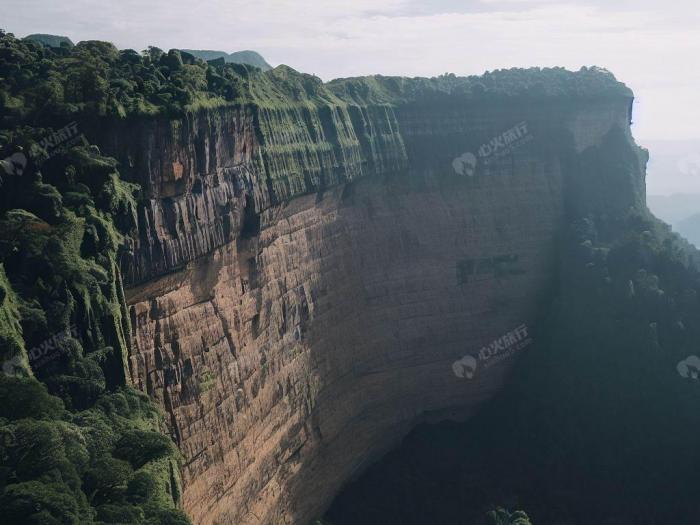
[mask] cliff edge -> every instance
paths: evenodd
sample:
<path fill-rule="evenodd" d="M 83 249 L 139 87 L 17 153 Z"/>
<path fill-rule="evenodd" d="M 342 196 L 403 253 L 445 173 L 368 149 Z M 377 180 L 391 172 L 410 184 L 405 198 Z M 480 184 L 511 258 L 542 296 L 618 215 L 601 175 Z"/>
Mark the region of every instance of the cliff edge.
<path fill-rule="evenodd" d="M 572 217 L 620 217 L 645 212 L 644 171 L 647 154 L 635 145 L 630 132 L 632 93 L 604 69 L 505 70 L 466 79 L 449 75 L 432 79 L 384 77 L 341 79 L 328 83 L 282 66 L 267 72 L 237 64 L 209 64 L 172 49 L 168 54 L 152 48 L 144 56 L 97 41 L 54 50 L 4 37 L 2 69 L 10 79 L 0 93 L 6 114 L 3 118 L 3 214 L 16 207 L 7 189 L 40 196 L 22 205 L 33 210 L 64 204 L 78 215 L 68 244 L 87 261 L 84 271 L 95 278 L 80 287 L 64 321 L 77 320 L 89 356 L 106 377 L 104 388 L 114 390 L 130 385 L 148 394 L 164 411 L 168 432 L 182 455 L 182 495 L 173 472 L 168 505 L 181 506 L 196 524 L 304 523 L 322 514 L 338 491 L 422 421 L 463 420 L 501 388 L 518 356 L 532 344 L 531 329 L 556 284 L 559 242 Z M 8 287 L 28 296 L 22 263 L 10 249 L 6 259 L 13 264 Z M 15 329 L 22 315 L 12 306 L 12 336 L 37 339 L 39 329 L 27 322 Z M 47 67 L 64 81 L 36 85 L 34 73 Z M 89 291 L 101 286 L 108 299 L 92 305 Z M 41 182 L 25 187 L 25 171 Z M 26 225 L 27 216 L 16 212 L 12 218 Z M 98 350 L 108 344 L 111 350 L 103 360 Z M 31 362 L 19 367 L 31 376 Z M 24 63 L 22 76 L 12 67 Z"/>
<path fill-rule="evenodd" d="M 629 129 L 632 95 L 604 71 L 505 72 L 478 79 L 346 79 L 325 85 L 283 67 L 264 77 L 245 103 L 193 114 L 185 119 L 146 121 L 132 134 L 116 133 L 100 144 L 118 159 L 140 159 L 122 173 L 145 188 L 150 197 L 141 206 L 132 259 L 123 261 L 134 336 L 129 369 L 133 383 L 159 401 L 169 414 L 172 433 L 185 457 L 183 503 L 196 523 L 304 523 L 321 514 L 341 486 L 392 447 L 418 422 L 466 418 L 501 387 L 514 358 L 484 362 L 475 377 L 463 357 L 517 337 L 520 351 L 529 345 L 527 329 L 535 320 L 557 277 L 557 244 L 569 216 L 582 213 L 622 215 L 644 205 L 644 154 L 634 145 Z M 621 147 L 632 163 L 630 171 L 602 175 L 586 155 L 609 144 Z M 566 78 L 562 90 L 555 80 L 560 74 Z"/>

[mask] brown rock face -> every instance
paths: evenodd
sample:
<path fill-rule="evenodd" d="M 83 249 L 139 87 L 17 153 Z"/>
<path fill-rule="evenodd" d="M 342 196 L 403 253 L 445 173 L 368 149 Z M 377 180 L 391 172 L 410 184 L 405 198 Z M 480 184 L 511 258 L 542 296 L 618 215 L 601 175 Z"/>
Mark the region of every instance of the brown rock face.
<path fill-rule="evenodd" d="M 134 336 L 129 370 L 134 383 L 162 403 L 183 456 L 184 507 L 196 524 L 305 524 L 322 513 L 341 486 L 398 441 L 419 421 L 467 417 L 498 389 L 518 355 L 488 361 L 479 358 L 472 378 L 457 376 L 452 364 L 533 320 L 553 280 L 556 243 L 565 223 L 570 177 L 586 175 L 576 171 L 575 155 L 602 142 L 615 126 L 628 134 L 628 99 L 546 111 L 536 106 L 466 108 L 405 104 L 392 110 L 356 109 L 332 137 L 328 128 L 311 142 L 332 144 L 312 161 L 288 154 L 302 149 L 294 130 L 275 138 L 260 138 L 260 116 L 229 108 L 187 122 L 152 122 L 126 140 L 106 144 L 145 186 L 151 199 L 141 209 L 140 237 L 134 240 L 134 253 L 126 262 Z M 300 168 L 284 180 L 263 175 Z"/>

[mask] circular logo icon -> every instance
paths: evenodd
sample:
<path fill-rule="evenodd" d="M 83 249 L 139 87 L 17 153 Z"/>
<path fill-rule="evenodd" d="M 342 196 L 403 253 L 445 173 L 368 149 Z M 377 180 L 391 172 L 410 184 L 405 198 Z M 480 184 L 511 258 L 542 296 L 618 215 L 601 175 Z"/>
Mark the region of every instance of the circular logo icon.
<path fill-rule="evenodd" d="M 476 358 L 470 355 L 468 355 L 453 363 L 452 367 L 453 371 L 457 377 L 462 378 L 471 379 L 474 377 L 477 367 L 478 362 Z"/>
<path fill-rule="evenodd" d="M 467 152 L 461 155 L 453 160 L 452 165 L 455 172 L 460 175 L 465 175 L 470 177 L 474 175 L 476 170 L 477 162 L 477 157 L 473 153 Z"/>
<path fill-rule="evenodd" d="M 698 380 L 700 376 L 700 357 L 692 355 L 681 361 L 677 364 L 677 371 L 682 377 L 691 379 Z"/>
<path fill-rule="evenodd" d="M 11 359 L 3 362 L 3 372 L 9 376 L 16 376 L 18 371 L 22 370 L 22 364 L 20 356 L 16 356 Z"/>
<path fill-rule="evenodd" d="M 21 152 L 16 152 L 10 156 L 0 161 L 0 167 L 2 167 L 6 174 L 11 175 L 16 175 L 20 176 L 23 174 L 27 164 L 27 157 Z"/>
<path fill-rule="evenodd" d="M 679 160 L 677 164 L 680 172 L 684 175 L 691 176 L 700 176 L 700 155 L 694 154 L 683 157 Z"/>

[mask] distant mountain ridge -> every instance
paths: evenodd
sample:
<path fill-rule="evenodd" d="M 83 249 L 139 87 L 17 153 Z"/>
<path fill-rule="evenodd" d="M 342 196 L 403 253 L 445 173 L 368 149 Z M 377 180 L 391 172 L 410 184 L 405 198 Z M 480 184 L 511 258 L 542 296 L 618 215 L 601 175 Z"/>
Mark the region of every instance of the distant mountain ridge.
<path fill-rule="evenodd" d="M 222 51 L 210 50 L 202 50 L 180 49 L 182 51 L 207 61 L 223 58 L 226 63 L 235 63 L 251 65 L 259 68 L 264 71 L 271 70 L 272 66 L 266 61 L 264 57 L 255 51 L 250 50 L 246 50 L 230 53 Z M 26 40 L 30 40 L 41 43 L 47 46 L 59 48 L 64 43 L 70 47 L 74 47 L 74 43 L 66 36 L 46 34 L 31 34 L 23 38 Z"/>
<path fill-rule="evenodd" d="M 700 213 L 697 213 L 683 220 L 673 227 L 681 236 L 682 236 L 697 247 L 700 246 Z"/>
<path fill-rule="evenodd" d="M 70 47 L 74 47 L 74 44 L 69 37 L 64 36 L 45 34 L 30 34 L 23 39 L 30 40 L 38 42 L 50 47 L 61 47 L 61 44 L 66 43 Z"/>
<path fill-rule="evenodd" d="M 658 217 L 668 223 L 675 226 L 679 223 L 700 212 L 700 193 L 675 193 L 670 195 L 647 195 L 647 201 L 648 205 L 652 212 Z"/>
<path fill-rule="evenodd" d="M 672 226 L 675 231 L 697 247 L 700 247 L 700 194 L 694 193 L 685 194 L 677 193 L 672 195 L 662 196 L 658 196 L 648 195 L 647 202 L 650 209 L 655 215 Z"/>
<path fill-rule="evenodd" d="M 223 51 L 207 50 L 201 50 L 181 49 L 181 51 L 188 53 L 196 57 L 207 61 L 222 58 L 228 63 L 238 63 L 251 65 L 259 68 L 265 71 L 272 69 L 272 66 L 258 53 L 251 50 L 247 50 L 229 53 Z"/>

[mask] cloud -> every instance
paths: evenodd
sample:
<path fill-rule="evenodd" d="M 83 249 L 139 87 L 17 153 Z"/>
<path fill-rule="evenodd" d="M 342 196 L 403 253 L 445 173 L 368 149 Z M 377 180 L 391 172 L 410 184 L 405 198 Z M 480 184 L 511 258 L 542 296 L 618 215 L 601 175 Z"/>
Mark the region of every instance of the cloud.
<path fill-rule="evenodd" d="M 143 49 L 147 46 L 218 49 L 228 51 L 256 49 L 272 64 L 284 63 L 327 79 L 376 73 L 427 77 L 447 72 L 472 75 L 503 67 L 560 66 L 577 69 L 586 64 L 606 67 L 633 88 L 638 98 L 634 130 L 641 139 L 700 139 L 696 124 L 700 119 L 700 105 L 695 103 L 700 73 L 700 37 L 696 32 L 700 15 L 693 0 L 677 0 L 671 8 L 654 0 L 563 0 L 353 0 L 294 1 L 290 0 L 203 0 L 197 3 L 183 0 L 136 1 L 78 0 L 55 2 L 48 0 L 3 0 L 3 27 L 21 36 L 35 31 L 66 35 L 74 39 L 108 39 L 120 47 Z"/>

